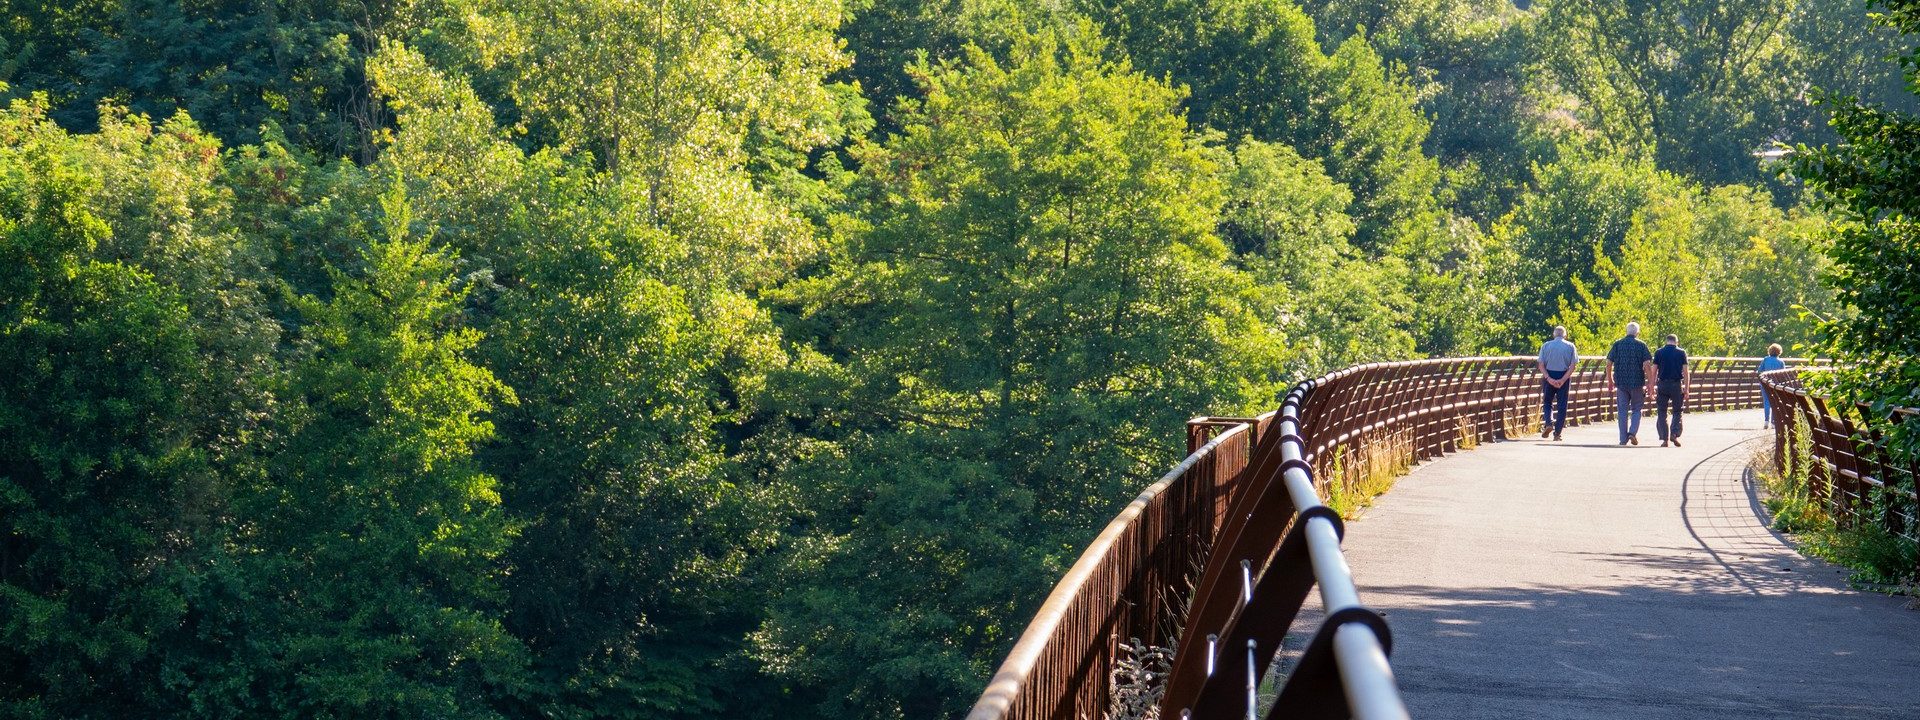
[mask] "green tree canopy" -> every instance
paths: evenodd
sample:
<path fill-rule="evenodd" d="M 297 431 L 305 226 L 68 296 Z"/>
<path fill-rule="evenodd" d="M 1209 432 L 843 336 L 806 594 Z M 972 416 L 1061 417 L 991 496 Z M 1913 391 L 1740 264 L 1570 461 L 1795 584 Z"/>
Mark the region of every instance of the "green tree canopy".
<path fill-rule="evenodd" d="M 797 290 L 822 309 L 861 319 L 836 330 L 807 382 L 818 392 L 849 393 L 870 415 L 851 417 L 835 433 L 840 449 L 801 468 L 814 526 L 761 634 L 759 655 L 801 686 L 844 677 L 817 705 L 823 716 L 920 717 L 959 712 L 974 684 L 1006 648 L 1047 584 L 1125 494 L 1178 452 L 1160 427 L 1178 424 L 1193 406 L 1227 411 L 1254 406 L 1277 393 L 1285 349 L 1272 325 L 1255 312 L 1253 283 L 1227 265 L 1228 249 L 1214 234 L 1223 197 L 1214 154 L 1178 113 L 1179 92 L 1110 61 L 1089 25 L 1022 37 L 1004 63 L 975 48 L 960 62 L 920 67 L 925 99 L 902 108 L 902 133 L 863 151 L 875 197 L 871 229 L 855 239 L 833 274 Z"/>
<path fill-rule="evenodd" d="M 1440 170 L 1421 150 L 1431 124 L 1419 111 L 1415 94 L 1402 69 L 1385 64 L 1363 36 L 1354 36 L 1327 55 L 1316 41 L 1314 24 L 1297 5 L 1281 0 L 1120 0 L 1105 4 L 1089 3 L 1089 12 L 1106 26 L 1142 69 L 1191 88 L 1189 120 L 1232 136 L 1286 144 L 1325 163 L 1328 173 L 1355 193 L 1356 245 L 1375 255 L 1386 252 L 1407 223 L 1427 222 L 1437 206 L 1433 194 Z"/>
<path fill-rule="evenodd" d="M 723 430 L 743 420 L 766 370 L 782 361 L 765 313 L 728 281 L 765 258 L 718 240 L 752 235 L 758 226 L 792 224 L 735 170 L 701 170 L 681 191 L 728 210 L 657 221 L 647 177 L 602 172 L 594 158 L 549 148 L 529 155 L 506 140 L 477 94 L 460 78 L 438 71 L 419 53 L 393 47 L 376 59 L 374 73 L 397 108 L 399 129 L 384 161 L 421 187 L 420 215 L 444 229 L 441 240 L 486 263 L 478 272 L 491 284 L 476 294 L 487 336 L 476 351 L 515 390 L 521 402 L 498 413 L 501 436 L 481 450 L 485 468 L 500 478 L 504 507 L 520 525 L 520 540 L 507 552 L 508 627 L 535 652 L 534 679 L 521 710 L 565 716 L 661 717 L 761 713 L 765 698 L 740 691 L 754 670 L 737 666 L 739 652 L 762 604 L 742 583 L 747 559 L 770 544 L 781 499 L 765 485 L 738 482 L 721 447 Z"/>
<path fill-rule="evenodd" d="M 1887 431 L 1893 446 L 1908 457 L 1920 457 L 1920 429 L 1915 422 L 1885 423 L 1885 415 L 1893 406 L 1920 407 L 1920 300 L 1920 114 L 1862 104 L 1846 98 L 1829 98 L 1833 128 L 1842 142 L 1819 148 L 1800 148 L 1794 171 L 1823 194 L 1834 219 L 1824 235 L 1833 265 L 1827 277 L 1841 304 L 1852 312 L 1838 313 L 1820 326 L 1826 348 L 1845 366 L 1834 374 L 1834 389 L 1845 399 L 1869 405 L 1873 422 Z M 1911 39 L 1920 36 L 1920 4 L 1910 0 L 1882 0 L 1880 21 Z M 1911 92 L 1920 96 L 1920 50 L 1910 49 L 1899 59 Z"/>
<path fill-rule="evenodd" d="M 1659 198 L 1635 214 L 1616 259 L 1595 251 L 1596 288 L 1575 279 L 1576 300 L 1564 302 L 1555 323 L 1568 327 L 1570 341 L 1596 351 L 1622 335 L 1628 322 L 1639 322 L 1646 339 L 1655 340 L 1671 333 L 1680 336 L 1682 346 L 1699 355 L 1724 355 L 1728 339 L 1716 316 L 1718 309 L 1709 288 L 1702 258 L 1690 249 L 1699 229 L 1692 194 Z"/>
<path fill-rule="evenodd" d="M 26 717 L 135 714 L 146 708 L 179 707 L 157 680 L 165 640 L 186 610 L 180 582 L 200 537 L 173 535 L 174 528 L 202 526 L 221 509 L 190 502 L 220 484 L 203 444 L 204 421 L 188 411 L 207 371 L 184 294 L 144 269 L 109 258 L 115 230 L 93 210 L 105 187 L 84 161 L 83 147 L 45 119 L 45 102 L 14 102 L 0 121 L 9 140 L 0 151 L 0 358 L 11 376 L 0 387 L 0 449 L 7 459 L 0 473 L 0 527 L 6 549 L 0 556 L 0 665 L 9 679 L 0 691 L 0 703 Z"/>
<path fill-rule="evenodd" d="M 515 531 L 502 509 L 497 483 L 472 460 L 473 447 L 494 434 L 485 412 L 515 396 L 489 372 L 471 361 L 480 333 L 459 325 L 464 290 L 455 289 L 451 260 L 411 235 L 412 216 L 404 191 L 397 186 L 382 198 L 382 234 L 365 245 L 357 268 L 333 271 L 330 298 L 297 297 L 302 323 L 296 342 L 301 350 L 282 400 L 297 404 L 282 414 L 284 441 L 263 483 L 242 496 L 244 569 L 264 607 L 247 628 L 227 628 L 235 637 L 254 635 L 256 642 L 231 648 L 240 658 L 210 671 L 230 679 L 251 676 L 252 687 L 222 698 L 235 714 L 495 717 L 493 698 L 515 694 L 524 680 L 525 650 L 498 621 L 502 556 Z"/>
<path fill-rule="evenodd" d="M 1794 14 L 1792 0 L 1663 0 L 1651 3 L 1634 0 L 1554 0 L 1543 2 L 1539 36 L 1546 44 L 1543 66 L 1551 83 L 1577 100 L 1572 113 L 1607 137 L 1617 152 L 1658 160 L 1663 167 L 1714 183 L 1759 180 L 1759 170 L 1751 154 L 1781 131 L 1780 108 L 1799 89 L 1779 81 L 1792 50 L 1784 40 L 1786 26 Z"/>
<path fill-rule="evenodd" d="M 412 23 L 412 3 L 372 3 L 323 0 L 265 3 L 232 3 L 191 0 L 106 0 L 75 3 L 6 2 L 7 16 L 14 20 L 0 30 L 0 52 L 12 55 L 0 75 L 21 93 L 44 91 L 53 99 L 52 116 L 69 129 L 93 130 L 97 105 L 108 101 L 159 118 L 186 111 L 218 138 L 236 144 L 260 141 L 262 126 L 272 124 L 299 146 L 332 156 L 351 155 L 365 162 L 373 159 L 372 133 L 386 122 L 380 107 L 370 96 L 363 71 L 364 58 L 382 35 L 404 33 Z"/>
<path fill-rule="evenodd" d="M 1590 292 L 1607 293 L 1611 288 L 1598 272 L 1596 261 L 1602 257 L 1616 262 L 1636 213 L 1656 199 L 1686 192 L 1685 181 L 1658 170 L 1650 162 L 1627 159 L 1600 151 L 1568 146 L 1556 161 L 1535 166 L 1532 180 L 1512 211 L 1493 226 L 1492 235 L 1501 255 L 1496 261 L 1501 275 L 1513 290 L 1503 318 L 1515 336 L 1544 337 L 1551 326 L 1549 320 L 1562 304 L 1574 300 L 1576 282 L 1584 284 Z"/>

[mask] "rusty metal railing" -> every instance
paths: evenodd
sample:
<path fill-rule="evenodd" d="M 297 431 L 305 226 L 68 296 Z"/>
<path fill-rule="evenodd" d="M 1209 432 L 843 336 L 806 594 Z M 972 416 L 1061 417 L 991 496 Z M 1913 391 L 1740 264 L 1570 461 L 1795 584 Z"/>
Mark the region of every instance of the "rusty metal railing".
<path fill-rule="evenodd" d="M 1384 619 L 1363 605 L 1339 546 L 1345 530 L 1340 515 L 1322 502 L 1305 455 L 1305 407 L 1313 396 L 1335 386 L 1321 380 L 1297 385 L 1285 398 L 1272 431 L 1262 438 L 1246 471 L 1248 481 L 1237 494 L 1195 590 L 1182 637 L 1192 639 L 1180 646 L 1165 682 L 1160 717 L 1252 717 L 1257 709 L 1259 687 L 1289 627 L 1316 586 L 1326 618 L 1282 688 L 1274 707 L 1310 717 L 1404 718 L 1408 716 L 1387 660 L 1392 641 Z"/>
<path fill-rule="evenodd" d="M 975 720 L 994 718 L 1073 718 L 1097 716 L 1106 702 L 1109 676 L 1119 643 L 1135 638 L 1152 645 L 1165 646 L 1178 634 L 1179 607 L 1185 604 L 1193 569 L 1203 562 L 1258 437 L 1274 414 L 1247 420 L 1199 418 L 1189 424 L 1190 455 L 1158 481 L 1144 490 L 1099 534 L 1061 580 L 995 674 L 968 717 Z"/>
<path fill-rule="evenodd" d="M 1181 640 L 1162 693 L 1161 718 L 1250 717 L 1281 640 L 1316 586 L 1326 613 L 1314 639 L 1280 684 L 1268 717 L 1406 717 L 1387 659 L 1392 641 L 1385 621 L 1362 605 L 1337 544 L 1344 530 L 1340 517 L 1323 503 L 1329 482 L 1345 483 L 1390 461 L 1411 464 L 1480 442 L 1506 438 L 1539 418 L 1540 378 L 1533 357 L 1478 357 L 1371 364 L 1352 367 L 1294 386 L 1278 410 L 1256 418 L 1197 418 L 1187 424 L 1189 457 L 1144 491 L 1105 527 L 1048 597 L 968 716 L 969 720 L 1101 718 L 1120 644 L 1133 639 L 1162 648 Z M 1756 407 L 1762 402 L 1757 358 L 1695 358 L 1688 412 Z M 1569 386 L 1568 425 L 1612 419 L 1615 398 L 1605 390 L 1602 358 L 1580 358 Z"/>
<path fill-rule="evenodd" d="M 1460 449 L 1462 445 L 1503 438 L 1511 425 L 1528 424 L 1539 415 L 1540 379 L 1534 357 L 1482 357 L 1379 363 L 1352 367 L 1311 382 L 1324 384 L 1324 390 L 1308 400 L 1305 422 L 1309 428 L 1308 458 L 1318 475 L 1326 473 L 1338 459 L 1348 475 L 1368 473 L 1385 453 L 1360 452 L 1385 441 L 1402 447 L 1407 460 L 1417 462 Z M 1760 358 L 1710 357 L 1692 359 L 1692 382 L 1685 409 L 1690 413 L 1756 407 L 1762 402 L 1758 376 Z M 1566 415 L 1568 426 L 1613 419 L 1616 400 L 1605 384 L 1606 362 L 1602 357 L 1581 357 L 1573 369 Z"/>
<path fill-rule="evenodd" d="M 1891 531 L 1920 540 L 1920 522 L 1916 522 L 1915 478 L 1920 468 L 1896 460 L 1888 451 L 1879 421 L 1920 422 L 1920 409 L 1896 408 L 1882 419 L 1867 405 L 1848 406 L 1809 391 L 1803 381 L 1807 368 L 1790 368 L 1764 373 L 1761 377 L 1773 409 L 1775 467 L 1787 470 L 1790 451 L 1797 446 L 1804 447 L 1810 456 L 1808 479 L 1812 495 L 1842 527 L 1872 521 Z M 1891 494 L 1875 503 L 1875 492 Z"/>

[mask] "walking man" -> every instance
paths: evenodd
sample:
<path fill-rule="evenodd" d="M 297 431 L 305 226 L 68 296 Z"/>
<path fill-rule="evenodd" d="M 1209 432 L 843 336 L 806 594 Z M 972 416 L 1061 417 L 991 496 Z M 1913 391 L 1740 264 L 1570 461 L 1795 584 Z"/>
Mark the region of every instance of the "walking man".
<path fill-rule="evenodd" d="M 1608 365 L 1608 387 L 1616 396 L 1617 419 L 1620 445 L 1637 444 L 1637 434 L 1642 410 L 1649 395 L 1647 380 L 1652 368 L 1652 355 L 1647 345 L 1638 338 L 1640 328 L 1638 322 L 1629 322 L 1626 327 L 1626 336 L 1614 342 L 1606 357 Z"/>
<path fill-rule="evenodd" d="M 1538 367 L 1543 376 L 1542 384 L 1543 402 L 1543 426 L 1542 437 L 1559 441 L 1564 427 L 1572 369 L 1577 361 L 1577 351 L 1575 345 L 1565 339 L 1567 332 L 1565 326 L 1556 326 L 1552 332 L 1552 339 L 1543 344 L 1538 359 Z"/>
<path fill-rule="evenodd" d="M 1680 439 L 1685 400 L 1690 391 L 1690 368 L 1686 352 L 1677 345 L 1677 335 L 1670 334 L 1665 337 L 1665 344 L 1653 354 L 1653 364 L 1658 368 L 1656 429 L 1662 441 L 1662 447 L 1668 446 L 1669 442 L 1676 447 L 1680 446 Z M 1671 424 L 1668 413 L 1669 403 L 1672 407 Z"/>

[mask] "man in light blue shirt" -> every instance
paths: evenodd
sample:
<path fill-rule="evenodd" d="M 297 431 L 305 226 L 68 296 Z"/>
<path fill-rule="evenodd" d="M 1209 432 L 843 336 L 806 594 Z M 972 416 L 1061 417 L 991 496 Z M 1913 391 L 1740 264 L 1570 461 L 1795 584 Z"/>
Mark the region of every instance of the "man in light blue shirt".
<path fill-rule="evenodd" d="M 1577 362 L 1577 350 L 1575 345 L 1565 339 L 1568 330 L 1562 326 L 1556 326 L 1553 330 L 1553 337 L 1542 346 L 1538 360 L 1539 369 L 1542 373 L 1543 413 L 1544 419 L 1542 437 L 1559 441 L 1564 428 L 1571 376 L 1571 371 Z"/>

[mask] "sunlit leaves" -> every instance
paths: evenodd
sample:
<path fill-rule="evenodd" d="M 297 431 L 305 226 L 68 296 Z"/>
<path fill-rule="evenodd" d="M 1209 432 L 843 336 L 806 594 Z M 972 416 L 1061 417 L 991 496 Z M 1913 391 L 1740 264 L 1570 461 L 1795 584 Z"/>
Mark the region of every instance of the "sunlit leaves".
<path fill-rule="evenodd" d="M 137 120 L 124 125 L 117 153 L 104 153 L 87 139 L 70 136 L 47 121 L 43 100 L 0 110 L 0 351 L 0 454 L 0 678 L 0 709 L 32 716 L 121 715 L 179 706 L 156 678 L 189 599 L 183 582 L 202 555 L 209 525 L 225 512 L 222 488 L 239 473 L 239 461 L 227 456 L 235 427 L 229 408 L 247 405 L 250 376 L 227 372 L 244 361 L 227 342 L 238 329 L 225 323 L 246 307 L 196 318 L 195 304 L 232 289 L 232 267 L 208 248 L 219 246 L 218 227 L 176 226 L 177 233 L 147 235 L 133 206 L 218 210 L 176 206 L 171 201 L 208 192 L 199 159 L 174 150 L 210 142 L 185 123 L 173 125 L 179 137 L 156 141 Z M 158 172 L 150 182 L 130 183 L 113 171 L 123 163 L 148 165 Z M 235 291 L 225 299 L 243 305 L 249 296 Z"/>
<path fill-rule="evenodd" d="M 1224 197 L 1219 155 L 1182 119 L 1177 91 L 1104 57 L 1102 42 L 1084 25 L 1023 35 L 1004 62 L 976 47 L 961 61 L 916 67 L 925 99 L 900 109 L 901 134 L 861 153 L 875 197 L 870 223 L 829 278 L 794 290 L 827 321 L 856 318 L 820 340 L 846 359 L 845 370 L 819 368 L 804 389 L 851 399 L 845 424 L 822 430 L 843 448 L 794 468 L 815 522 L 788 571 L 793 586 L 775 601 L 756 653 L 803 690 L 833 683 L 818 701 L 819 714 L 901 718 L 954 714 L 989 665 L 1052 577 L 1121 499 L 1179 451 L 1163 428 L 1178 426 L 1189 407 L 1250 408 L 1271 400 L 1281 384 L 1285 345 L 1251 278 L 1228 265 L 1229 250 L 1215 234 Z M 1345 231 L 1344 197 L 1316 172 L 1297 181 L 1328 198 L 1319 214 L 1299 219 L 1276 210 L 1247 213 L 1257 232 Z M 1249 172 L 1294 178 L 1284 158 L 1256 161 L 1249 150 Z"/>
<path fill-rule="evenodd" d="M 1657 158 L 1664 167 L 1709 182 L 1747 181 L 1760 177 L 1751 153 L 1780 129 L 1779 109 L 1802 90 L 1781 79 L 1790 48 L 1785 30 L 1794 13 L 1794 0 L 1663 0 L 1653 3 L 1630 0 L 1555 0 L 1543 3 L 1540 37 L 1545 44 L 1543 69 L 1547 78 L 1578 100 L 1572 111 L 1587 125 L 1599 131 L 1619 152 L 1644 158 Z"/>
<path fill-rule="evenodd" d="M 482 39 L 490 45 L 488 55 L 515 72 L 514 97 L 534 117 L 554 125 L 564 137 L 594 152 L 606 169 L 657 175 L 673 165 L 715 161 L 737 165 L 747 130 L 759 128 L 798 147 L 816 147 L 830 139 L 816 126 L 814 108 L 830 104 L 823 78 L 848 63 L 832 34 L 843 14 L 839 1 L 761 2 L 738 0 L 665 0 L 645 3 L 622 0 L 539 0 L 523 3 L 502 3 L 488 9 L 499 16 Z"/>
<path fill-rule="evenodd" d="M 1920 457 L 1920 422 L 1885 422 L 1893 407 L 1920 407 L 1920 290 L 1920 114 L 1864 105 L 1845 99 L 1829 99 L 1828 106 L 1834 110 L 1833 128 L 1844 142 L 1821 148 L 1802 148 L 1794 171 L 1824 193 L 1835 220 L 1822 239 L 1833 266 L 1827 278 L 1841 304 L 1853 312 L 1836 314 L 1821 324 L 1824 347 L 1847 365 L 1833 376 L 1833 387 L 1843 399 L 1867 405 L 1871 422 L 1888 435 L 1890 447 L 1908 459 Z M 1882 0 L 1880 22 L 1901 33 L 1908 42 L 1920 40 L 1920 4 L 1910 0 Z M 1908 81 L 1908 91 L 1920 96 L 1914 73 L 1920 68 L 1920 51 L 1911 46 L 1898 60 Z"/>
<path fill-rule="evenodd" d="M 258 642 L 231 650 L 235 658 L 214 672 L 245 672 L 258 676 L 259 705 L 286 714 L 325 713 L 494 717 L 493 696 L 518 693 L 526 661 L 524 649 L 500 624 L 502 556 L 516 531 L 502 509 L 496 481 L 473 462 L 473 448 L 495 433 L 485 413 L 515 399 L 511 390 L 471 359 L 482 335 L 458 322 L 464 292 L 455 288 L 451 260 L 412 232 L 412 213 L 403 189 L 397 184 L 380 198 L 381 234 L 367 240 L 356 267 L 333 269 L 330 298 L 299 297 L 301 355 L 291 369 L 283 412 L 286 444 L 273 460 L 267 483 L 242 494 L 254 530 L 242 537 L 250 552 L 240 562 L 255 584 Z"/>

